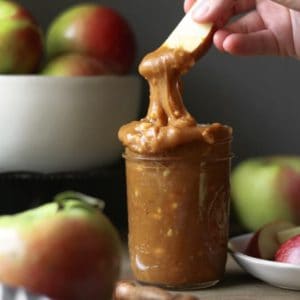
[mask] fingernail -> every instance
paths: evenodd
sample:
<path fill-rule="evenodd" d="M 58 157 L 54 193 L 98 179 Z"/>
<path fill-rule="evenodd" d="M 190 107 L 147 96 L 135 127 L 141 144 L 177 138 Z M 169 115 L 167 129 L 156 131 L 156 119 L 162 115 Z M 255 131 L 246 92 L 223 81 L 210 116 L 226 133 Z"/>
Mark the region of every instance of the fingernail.
<path fill-rule="evenodd" d="M 198 21 L 198 20 L 200 21 L 204 15 L 208 12 L 209 8 L 210 8 L 209 1 L 205 1 L 203 2 L 194 9 L 196 10 L 194 10 L 192 15 L 195 20 Z"/>

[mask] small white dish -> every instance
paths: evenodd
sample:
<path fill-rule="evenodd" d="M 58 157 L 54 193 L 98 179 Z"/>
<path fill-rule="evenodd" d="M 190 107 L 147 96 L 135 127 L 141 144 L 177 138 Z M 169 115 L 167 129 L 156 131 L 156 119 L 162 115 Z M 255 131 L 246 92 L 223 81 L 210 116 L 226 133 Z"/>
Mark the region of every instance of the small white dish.
<path fill-rule="evenodd" d="M 300 266 L 291 264 L 285 263 L 276 262 L 267 260 L 255 258 L 244 254 L 243 253 L 253 233 L 251 233 L 231 238 L 229 241 L 229 251 L 235 261 L 247 272 L 253 276 L 261 280 L 274 286 L 286 289 L 295 290 L 300 290 Z"/>

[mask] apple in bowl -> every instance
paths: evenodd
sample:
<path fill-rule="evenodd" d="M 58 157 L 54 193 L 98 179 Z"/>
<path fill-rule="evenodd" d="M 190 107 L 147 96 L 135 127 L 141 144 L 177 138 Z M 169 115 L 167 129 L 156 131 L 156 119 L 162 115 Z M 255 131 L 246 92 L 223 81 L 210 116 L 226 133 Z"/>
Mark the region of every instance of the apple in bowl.
<path fill-rule="evenodd" d="M 109 7 L 93 4 L 80 4 L 70 8 L 58 16 L 51 25 L 48 31 L 46 41 L 47 53 L 49 60 L 56 56 L 68 53 L 78 53 L 96 58 L 106 65 L 109 65 L 114 74 L 124 74 L 129 72 L 133 64 L 136 50 L 135 38 L 133 32 L 128 23 L 119 13 Z"/>
<path fill-rule="evenodd" d="M 44 68 L 41 73 L 44 75 L 53 76 L 90 76 L 105 75 L 114 74 L 110 66 L 93 57 L 75 53 L 71 54 L 67 54 L 59 56 L 50 61 Z"/>
<path fill-rule="evenodd" d="M 43 41 L 41 31 L 33 17 L 27 10 L 20 5 L 12 1 L 0 1 L 0 60 L 0 74 L 19 74 L 32 73 L 38 70 L 43 55 Z"/>

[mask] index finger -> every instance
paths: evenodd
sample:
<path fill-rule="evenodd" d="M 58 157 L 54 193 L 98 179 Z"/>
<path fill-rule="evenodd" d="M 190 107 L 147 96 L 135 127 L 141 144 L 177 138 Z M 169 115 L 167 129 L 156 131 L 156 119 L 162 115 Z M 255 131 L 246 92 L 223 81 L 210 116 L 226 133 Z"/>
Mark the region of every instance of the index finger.
<path fill-rule="evenodd" d="M 221 27 L 225 25 L 232 16 L 242 13 L 255 8 L 256 0 L 198 0 L 198 3 L 194 5 L 196 5 L 195 10 L 193 14 L 193 18 L 198 22 L 211 22 L 216 23 L 217 27 Z M 208 7 L 203 14 L 203 8 L 205 6 L 209 6 Z"/>

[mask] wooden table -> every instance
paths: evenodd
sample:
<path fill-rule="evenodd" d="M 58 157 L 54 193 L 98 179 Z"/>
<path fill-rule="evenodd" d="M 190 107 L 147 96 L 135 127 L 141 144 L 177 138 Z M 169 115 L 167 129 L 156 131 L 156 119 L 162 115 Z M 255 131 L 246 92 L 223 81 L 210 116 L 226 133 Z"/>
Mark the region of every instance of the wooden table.
<path fill-rule="evenodd" d="M 214 287 L 198 291 L 191 292 L 191 294 L 196 295 L 201 300 L 253 300 L 300 300 L 300 292 L 281 289 L 271 286 L 256 279 L 244 272 L 233 260 L 229 255 L 227 263 L 226 273 L 223 281 Z M 124 253 L 122 276 L 122 279 L 133 279 L 130 269 L 128 256 Z"/>

